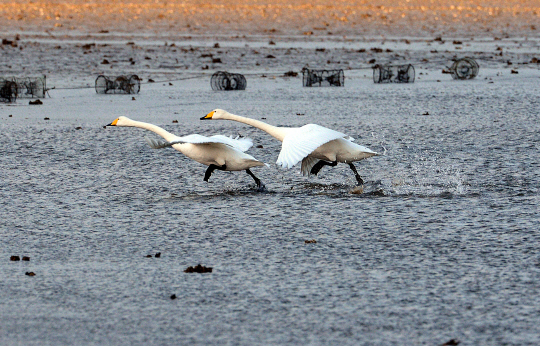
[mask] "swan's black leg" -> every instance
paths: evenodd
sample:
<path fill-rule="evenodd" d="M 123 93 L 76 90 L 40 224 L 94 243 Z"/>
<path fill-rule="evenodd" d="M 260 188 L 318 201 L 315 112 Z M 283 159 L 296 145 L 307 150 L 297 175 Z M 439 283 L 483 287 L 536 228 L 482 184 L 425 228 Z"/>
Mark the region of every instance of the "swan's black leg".
<path fill-rule="evenodd" d="M 322 160 L 319 160 L 312 168 L 310 172 L 311 174 L 316 175 L 317 175 L 320 170 L 326 165 L 333 167 L 337 165 L 337 161 L 331 162 L 330 163 Z"/>
<path fill-rule="evenodd" d="M 211 164 L 208 168 L 205 173 L 204 179 L 203 180 L 207 182 L 208 182 L 209 179 L 214 170 L 218 168 L 218 166 Z"/>
<path fill-rule="evenodd" d="M 215 169 L 224 170 L 226 167 L 226 165 L 220 166 L 215 165 L 211 164 L 208 168 L 205 173 L 204 179 L 203 180 L 207 183 L 211 175 Z"/>
<path fill-rule="evenodd" d="M 358 185 L 360 185 L 364 184 L 364 182 L 362 178 L 360 176 L 356 169 L 356 168 L 353 163 L 349 163 L 348 162 L 349 166 L 354 173 L 357 181 L 358 183 Z"/>
<path fill-rule="evenodd" d="M 258 191 L 261 192 L 265 190 L 265 186 L 261 181 L 261 180 L 256 177 L 250 170 L 251 169 L 246 169 L 246 171 L 254 180 L 258 188 Z"/>

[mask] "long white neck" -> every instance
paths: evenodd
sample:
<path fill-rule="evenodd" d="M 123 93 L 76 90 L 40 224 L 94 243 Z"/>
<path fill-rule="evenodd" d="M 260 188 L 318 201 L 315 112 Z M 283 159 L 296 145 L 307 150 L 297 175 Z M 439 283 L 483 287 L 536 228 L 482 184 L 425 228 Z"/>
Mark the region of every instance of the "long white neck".
<path fill-rule="evenodd" d="M 128 126 L 140 128 L 148 130 L 153 132 L 164 138 L 165 140 L 170 142 L 171 141 L 175 140 L 178 136 L 175 135 L 169 132 L 158 126 L 151 124 L 143 122 L 127 119 L 121 126 Z"/>
<path fill-rule="evenodd" d="M 291 128 L 278 127 L 265 123 L 261 121 L 245 117 L 239 116 L 226 112 L 220 116 L 220 119 L 231 120 L 246 124 L 257 128 L 267 133 L 282 142 L 284 138 L 291 129 Z"/>

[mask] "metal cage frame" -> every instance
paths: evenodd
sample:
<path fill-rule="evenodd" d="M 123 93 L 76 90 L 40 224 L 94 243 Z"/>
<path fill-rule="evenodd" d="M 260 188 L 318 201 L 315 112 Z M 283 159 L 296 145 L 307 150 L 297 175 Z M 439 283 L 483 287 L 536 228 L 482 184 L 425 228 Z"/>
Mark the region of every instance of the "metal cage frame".
<path fill-rule="evenodd" d="M 231 73 L 224 71 L 216 71 L 211 77 L 210 83 L 212 90 L 217 91 L 243 90 L 245 90 L 247 86 L 247 81 L 243 74 Z"/>
<path fill-rule="evenodd" d="M 320 70 L 310 69 L 304 68 L 302 71 L 303 77 L 302 79 L 304 87 L 321 87 L 330 86 L 343 87 L 345 78 L 343 69 L 327 70 Z"/>
<path fill-rule="evenodd" d="M 12 77 L 0 78 L 0 88 L 3 88 L 2 94 L 1 98 L 3 102 L 14 102 L 16 98 L 45 98 L 46 94 L 48 90 L 46 86 L 46 75 L 36 77 Z M 10 97 L 7 89 L 11 90 L 12 95 Z M 14 87 L 17 91 L 12 91 Z M 7 85 L 9 81 L 9 88 Z"/>
<path fill-rule="evenodd" d="M 474 79 L 478 75 L 479 71 L 479 66 L 475 59 L 469 57 L 465 57 L 454 61 L 453 65 L 449 69 L 453 79 L 463 80 Z"/>
<path fill-rule="evenodd" d="M 373 66 L 373 81 L 378 84 L 383 83 L 414 83 L 415 77 L 415 71 L 414 66 L 410 64 L 398 65 L 378 65 Z"/>
<path fill-rule="evenodd" d="M 95 81 L 95 87 L 96 93 L 101 94 L 138 94 L 140 90 L 140 78 L 134 74 L 129 76 L 124 75 L 116 76 L 116 77 L 101 75 L 98 76 Z"/>
<path fill-rule="evenodd" d="M 15 102 L 17 98 L 18 94 L 18 88 L 16 83 L 10 80 L 2 78 L 0 78 L 0 102 L 9 103 Z"/>

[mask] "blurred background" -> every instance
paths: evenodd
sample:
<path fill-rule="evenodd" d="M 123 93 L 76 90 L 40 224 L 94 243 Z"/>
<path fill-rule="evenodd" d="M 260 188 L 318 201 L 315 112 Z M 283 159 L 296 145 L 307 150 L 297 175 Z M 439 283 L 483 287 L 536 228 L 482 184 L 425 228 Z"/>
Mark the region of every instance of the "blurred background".
<path fill-rule="evenodd" d="M 74 31 L 85 33 L 102 33 L 117 32 L 124 33 L 197 34 L 226 33 L 231 34 L 316 35 L 394 35 L 428 36 L 435 35 L 460 36 L 467 35 L 484 36 L 499 35 L 503 37 L 516 35 L 527 36 L 538 36 L 540 17 L 540 2 L 533 0 L 452 1 L 448 0 L 366 0 L 358 1 L 336 0 L 284 0 L 264 1 L 188 0 L 184 1 L 154 0 L 111 1 L 99 0 L 89 1 L 12 0 L 0 2 L 0 32 L 47 32 L 56 34 Z"/>

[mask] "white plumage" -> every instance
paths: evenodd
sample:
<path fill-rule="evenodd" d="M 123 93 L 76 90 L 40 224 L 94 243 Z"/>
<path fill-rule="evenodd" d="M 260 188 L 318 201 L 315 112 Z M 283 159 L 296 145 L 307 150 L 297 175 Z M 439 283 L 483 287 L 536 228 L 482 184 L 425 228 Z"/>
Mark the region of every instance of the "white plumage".
<path fill-rule="evenodd" d="M 237 138 L 235 139 L 221 135 L 217 135 L 208 137 L 197 134 L 193 134 L 181 137 L 175 135 L 158 126 L 140 121 L 135 121 L 123 116 L 121 116 L 107 126 L 114 126 L 137 127 L 151 131 L 163 137 L 166 141 L 160 141 L 146 137 L 146 140 L 151 147 L 155 149 L 159 149 L 171 147 L 195 161 L 208 166 L 204 179 L 206 182 L 214 170 L 235 171 L 245 170 L 255 181 L 260 190 L 264 190 L 264 186 L 260 180 L 254 176 L 250 169 L 251 167 L 265 166 L 265 164 L 257 160 L 250 155 L 245 153 L 253 144 L 252 140 L 247 138 Z"/>
<path fill-rule="evenodd" d="M 352 163 L 379 154 L 366 147 L 353 143 L 354 139 L 343 133 L 314 124 L 308 124 L 298 128 L 276 127 L 260 121 L 232 114 L 220 109 L 216 109 L 200 119 L 217 119 L 231 120 L 251 125 L 264 131 L 282 142 L 282 147 L 276 163 L 285 168 L 291 168 L 302 160 L 301 171 L 304 175 L 315 174 L 325 165 L 334 166 L 338 163 L 347 163 L 353 171 L 359 184 L 364 183 Z"/>
<path fill-rule="evenodd" d="M 170 147 L 176 144 L 188 143 L 195 144 L 200 144 L 219 143 L 227 145 L 233 148 L 244 152 L 253 146 L 253 141 L 249 138 L 241 138 L 237 137 L 233 139 L 233 138 L 221 135 L 216 135 L 209 137 L 197 134 L 192 134 L 182 137 L 178 137 L 174 140 L 169 142 L 156 140 L 145 136 L 145 138 L 149 145 L 154 149 L 159 149 L 163 148 Z"/>
<path fill-rule="evenodd" d="M 295 128 L 285 136 L 282 142 L 282 147 L 276 163 L 285 168 L 291 168 L 322 145 L 336 139 L 348 137 L 344 134 L 315 124 L 308 124 L 299 128 Z"/>

